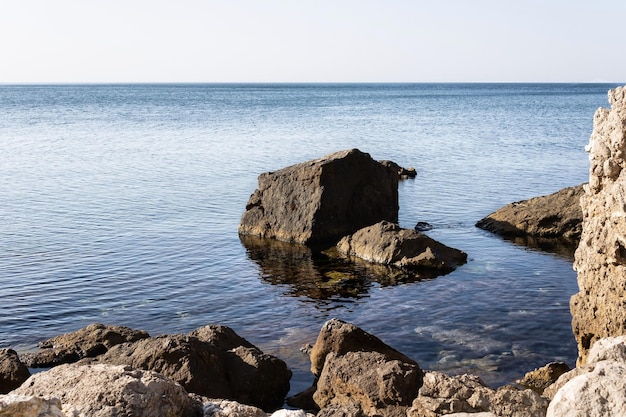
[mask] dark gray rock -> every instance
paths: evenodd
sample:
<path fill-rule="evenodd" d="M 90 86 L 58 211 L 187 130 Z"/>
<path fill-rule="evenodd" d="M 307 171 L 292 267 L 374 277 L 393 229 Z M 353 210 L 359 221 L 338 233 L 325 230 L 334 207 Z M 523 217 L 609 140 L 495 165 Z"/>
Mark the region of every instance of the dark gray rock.
<path fill-rule="evenodd" d="M 239 233 L 311 245 L 320 243 L 335 243 L 342 237 L 368 225 L 384 220 L 396 222 L 398 217 L 398 175 L 358 149 L 352 149 L 331 154 L 322 158 L 298 164 L 273 172 L 261 174 L 258 179 L 258 188 L 249 199 L 239 225 Z"/>

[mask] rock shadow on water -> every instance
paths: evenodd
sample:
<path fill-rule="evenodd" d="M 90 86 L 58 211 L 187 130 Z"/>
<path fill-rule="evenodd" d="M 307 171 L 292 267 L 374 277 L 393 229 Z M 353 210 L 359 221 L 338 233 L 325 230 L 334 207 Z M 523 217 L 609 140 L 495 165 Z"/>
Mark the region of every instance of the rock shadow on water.
<path fill-rule="evenodd" d="M 296 243 L 291 243 L 249 235 L 240 235 L 241 244 L 246 248 L 247 257 L 260 266 L 261 280 L 274 285 L 283 285 L 289 288 L 285 295 L 297 297 L 305 297 L 315 300 L 325 300 L 339 298 L 356 300 L 367 296 L 373 283 L 383 286 L 390 286 L 421 281 L 438 276 L 433 272 L 415 272 L 380 264 L 375 264 L 352 257 L 349 259 L 339 254 L 335 247 L 311 247 Z"/>

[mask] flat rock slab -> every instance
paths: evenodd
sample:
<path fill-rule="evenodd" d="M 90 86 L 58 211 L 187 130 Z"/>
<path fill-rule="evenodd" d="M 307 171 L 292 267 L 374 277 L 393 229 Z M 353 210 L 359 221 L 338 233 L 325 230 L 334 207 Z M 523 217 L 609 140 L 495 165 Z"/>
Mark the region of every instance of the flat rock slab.
<path fill-rule="evenodd" d="M 261 174 L 258 179 L 258 188 L 249 199 L 239 225 L 239 233 L 310 245 L 315 244 L 336 243 L 340 238 L 368 225 L 384 220 L 395 222 L 398 217 L 398 173 L 373 159 L 370 155 L 355 148 L 331 154 L 321 158 L 291 166 L 278 171 Z"/>
<path fill-rule="evenodd" d="M 544 238 L 560 238 L 572 240 L 577 240 L 581 237 L 583 215 L 580 200 L 584 193 L 583 184 L 577 186 L 565 188 L 555 193 L 509 204 L 490 214 L 476 223 L 477 227 L 506 237 L 529 236 Z"/>
<path fill-rule="evenodd" d="M 337 246 L 338 251 L 344 255 L 357 257 L 370 262 L 392 265 L 400 268 L 412 270 L 435 270 L 444 273 L 450 272 L 467 261 L 467 253 L 447 246 L 414 229 L 404 229 L 394 223 L 384 221 L 364 228 L 351 235 L 347 236 L 340 240 Z"/>

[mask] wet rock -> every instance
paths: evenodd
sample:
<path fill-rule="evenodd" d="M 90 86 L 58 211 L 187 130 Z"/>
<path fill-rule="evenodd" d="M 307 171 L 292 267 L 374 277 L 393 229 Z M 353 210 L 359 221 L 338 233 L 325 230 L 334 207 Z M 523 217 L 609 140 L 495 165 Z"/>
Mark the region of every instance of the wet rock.
<path fill-rule="evenodd" d="M 17 353 L 11 349 L 0 349 L 0 394 L 5 394 L 20 386 L 25 381 L 30 377 L 30 373 L 27 367 L 20 360 Z"/>
<path fill-rule="evenodd" d="M 348 256 L 354 256 L 372 262 L 390 265 L 411 270 L 436 270 L 445 273 L 452 271 L 459 265 L 466 263 L 467 259 L 467 254 L 461 251 L 447 246 L 415 230 L 402 228 L 394 223 L 383 221 L 373 225 L 365 227 L 352 234 L 341 239 L 337 245 L 338 251 Z"/>
<path fill-rule="evenodd" d="M 125 343 L 111 348 L 107 353 L 92 360 L 92 362 L 129 365 L 135 368 L 155 371 L 168 377 L 179 383 L 189 392 L 208 397 L 229 399 L 266 409 L 276 408 L 282 404 L 288 391 L 291 374 L 284 361 L 264 353 L 224 326 L 207 326 L 191 333 L 205 339 L 187 335 L 168 335 L 145 339 L 132 343 Z"/>
<path fill-rule="evenodd" d="M 507 237 L 520 236 L 529 236 L 543 238 L 561 238 L 576 241 L 580 238 L 582 227 L 582 209 L 580 205 L 580 199 L 584 192 L 582 184 L 574 187 L 569 187 L 552 194 L 512 203 L 505 206 L 477 222 L 476 227 Z"/>
<path fill-rule="evenodd" d="M 0 395 L 0 416 L 5 417 L 68 417 L 61 411 L 61 402 L 56 398 L 41 398 L 39 397 L 11 394 L 7 395 Z"/>
<path fill-rule="evenodd" d="M 387 167 L 397 174 L 399 179 L 403 180 L 416 177 L 416 171 L 414 167 L 404 168 L 392 161 L 388 160 L 381 160 L 379 163 Z"/>
<path fill-rule="evenodd" d="M 601 338 L 626 334 L 626 243 L 626 171 L 622 168 L 626 166 L 626 88 L 620 88 L 609 91 L 610 110 L 601 108 L 596 111 L 594 118 L 594 127 L 587 150 L 590 157 L 589 183 L 581 200 L 583 215 L 582 235 L 575 256 L 574 268 L 577 272 L 579 292 L 571 298 L 572 326 L 579 350 L 578 365 L 584 364 L 590 347 Z"/>
<path fill-rule="evenodd" d="M 258 180 L 259 187 L 249 199 L 239 225 L 239 233 L 305 244 L 334 243 L 340 238 L 365 226 L 382 220 L 397 221 L 398 215 L 398 175 L 356 148 L 328 155 L 324 157 L 285 168 L 278 171 L 261 174 Z"/>
<path fill-rule="evenodd" d="M 529 372 L 522 378 L 516 381 L 519 385 L 536 391 L 539 395 L 543 394 L 544 390 L 554 383 L 561 375 L 571 370 L 570 367 L 566 364 L 562 362 L 553 362 Z"/>
<path fill-rule="evenodd" d="M 26 353 L 21 356 L 21 360 L 30 368 L 46 368 L 55 366 L 65 363 L 73 363 L 83 358 L 94 357 L 104 353 L 111 347 L 121 343 L 135 341 L 149 337 L 147 332 L 126 327 L 94 323 L 80 330 L 54 337 L 39 343 L 41 351 L 34 353 Z"/>
<path fill-rule="evenodd" d="M 427 222 L 419 222 L 415 225 L 414 229 L 417 231 L 421 232 L 431 230 L 433 229 L 433 225 Z"/>
<path fill-rule="evenodd" d="M 418 397 L 414 400 L 411 408 L 407 413 L 407 417 L 435 417 L 457 413 L 492 413 L 500 417 L 544 417 L 548 406 L 548 400 L 531 390 L 520 390 L 514 387 L 507 386 L 494 390 L 484 385 L 480 378 L 470 375 L 448 376 L 438 372 L 426 372 L 423 385 L 420 389 Z"/>
<path fill-rule="evenodd" d="M 124 416 L 140 417 L 144 416 L 179 417 L 195 417 L 201 415 L 200 405 L 195 402 L 180 385 L 169 379 L 154 372 L 133 369 L 129 366 L 93 365 L 82 366 L 75 364 L 67 364 L 53 368 L 48 371 L 35 374 L 13 393 L 19 395 L 53 398 L 58 398 L 61 402 L 63 412 L 69 416 L 111 417 Z"/>

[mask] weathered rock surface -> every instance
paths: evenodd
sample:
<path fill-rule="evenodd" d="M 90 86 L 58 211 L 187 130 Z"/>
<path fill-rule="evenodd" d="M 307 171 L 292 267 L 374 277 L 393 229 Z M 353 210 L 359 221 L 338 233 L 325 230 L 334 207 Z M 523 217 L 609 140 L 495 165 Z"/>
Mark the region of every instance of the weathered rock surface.
<path fill-rule="evenodd" d="M 239 233 L 305 244 L 334 243 L 342 237 L 368 225 L 384 220 L 396 222 L 398 217 L 398 175 L 356 148 L 338 152 L 321 158 L 285 168 L 278 171 L 261 174 L 258 179 L 259 186 L 249 199 L 239 225 Z"/>
<path fill-rule="evenodd" d="M 626 335 L 623 336 L 604 338 L 597 341 L 590 349 L 586 364 L 564 374 L 552 385 L 544 391 L 544 396 L 552 399 L 546 415 L 554 417 L 611 416 L 626 416 Z"/>
<path fill-rule="evenodd" d="M 337 243 L 337 250 L 347 256 L 354 256 L 372 262 L 385 264 L 411 270 L 435 270 L 444 273 L 452 271 L 459 265 L 466 263 L 467 259 L 467 253 L 447 246 L 414 229 L 404 229 L 394 223 L 383 221 L 363 228 L 351 235 L 346 236 Z"/>
<path fill-rule="evenodd" d="M 180 385 L 154 372 L 137 370 L 127 366 L 95 365 L 82 366 L 75 364 L 66 364 L 32 376 L 12 394 L 50 398 L 58 398 L 61 402 L 63 412 L 68 416 L 113 417 L 123 416 L 146 417 L 158 416 L 163 417 L 189 417 L 201 415 L 201 408 Z"/>
<path fill-rule="evenodd" d="M 20 360 L 17 353 L 11 349 L 0 349 L 0 394 L 5 394 L 20 386 L 25 381 L 30 377 L 30 373 L 27 367 Z"/>
<path fill-rule="evenodd" d="M 626 170 L 622 169 L 626 166 L 626 88 L 620 88 L 609 91 L 610 110 L 601 108 L 596 111 L 594 118 L 594 127 L 587 150 L 590 158 L 590 170 L 589 183 L 581 200 L 583 213 L 583 225 L 580 243 L 575 254 L 574 268 L 578 273 L 579 292 L 571 298 L 572 326 L 578 345 L 578 365 L 585 364 L 588 350 L 594 342 L 604 337 L 626 334 L 626 240 Z"/>
<path fill-rule="evenodd" d="M 56 366 L 65 363 L 73 363 L 83 358 L 94 357 L 104 353 L 113 346 L 122 343 L 135 341 L 149 337 L 147 332 L 128 328 L 123 326 L 117 326 L 94 323 L 80 330 L 54 337 L 39 343 L 41 351 L 34 353 L 26 353 L 21 356 L 21 360 L 30 368 L 44 368 Z"/>
<path fill-rule="evenodd" d="M 579 201 L 584 192 L 583 185 L 566 188 L 549 195 L 537 197 L 522 201 L 511 203 L 490 214 L 476 223 L 479 228 L 507 237 L 528 235 L 543 238 L 561 238 L 576 241 L 580 238 L 582 230 L 582 209 Z"/>
<path fill-rule="evenodd" d="M 417 365 L 415 361 L 400 352 L 389 346 L 372 334 L 366 332 L 353 324 L 345 322 L 338 319 L 334 318 L 324 323 L 310 354 L 311 366 L 311 372 L 316 376 L 320 375 L 325 364 L 326 356 L 332 352 L 337 356 L 343 355 L 349 352 L 377 352 L 383 354 L 387 360 L 396 360 L 410 364 Z"/>
<path fill-rule="evenodd" d="M 66 417 L 61 408 L 61 402 L 56 398 L 49 399 L 32 396 L 27 396 L 12 394 L 7 395 L 0 395 L 0 416 L 5 417 Z"/>
<path fill-rule="evenodd" d="M 407 417 L 436 417 L 458 413 L 491 413 L 500 417 L 544 417 L 548 406 L 548 400 L 531 390 L 519 390 L 513 387 L 507 386 L 494 390 L 484 385 L 480 378 L 470 375 L 450 376 L 437 372 L 426 372 L 423 384 L 419 391 L 418 397 L 414 400 L 411 408 L 407 413 Z"/>
<path fill-rule="evenodd" d="M 276 408 L 282 404 L 288 391 L 291 374 L 284 361 L 262 352 L 251 344 L 224 326 L 208 326 L 192 332 L 197 336 L 181 335 L 168 335 L 145 339 L 132 343 L 126 343 L 114 346 L 106 353 L 92 360 L 93 362 L 132 366 L 133 368 L 151 370 L 164 375 L 179 383 L 189 392 L 212 398 L 224 398 L 266 409 Z"/>
<path fill-rule="evenodd" d="M 322 409 L 328 406 L 342 406 L 348 404 L 357 404 L 366 416 L 381 415 L 394 415 L 398 412 L 403 416 L 415 397 L 422 382 L 422 372 L 416 364 L 394 360 L 390 360 L 379 352 L 348 352 L 339 356 L 331 351 L 327 356 L 313 398 L 318 406 Z"/>
<path fill-rule="evenodd" d="M 400 180 L 403 180 L 416 177 L 417 173 L 414 167 L 405 168 L 392 161 L 388 160 L 382 160 L 378 162 L 387 167 L 397 174 Z"/>
<path fill-rule="evenodd" d="M 267 417 L 267 414 L 260 408 L 239 403 L 235 401 L 219 399 L 205 399 L 202 403 L 203 409 L 203 417 Z"/>
<path fill-rule="evenodd" d="M 571 370 L 570 367 L 563 362 L 553 362 L 529 372 L 522 378 L 516 381 L 519 385 L 533 390 L 540 394 L 543 394 L 544 390 L 554 383 L 561 375 Z"/>
<path fill-rule="evenodd" d="M 406 412 L 422 383 L 423 373 L 415 361 L 387 345 L 379 339 L 354 325 L 337 319 L 331 319 L 323 325 L 316 342 L 311 351 L 311 370 L 318 378 L 315 385 L 309 391 L 315 404 L 321 409 L 317 416 L 405 416 Z"/>

